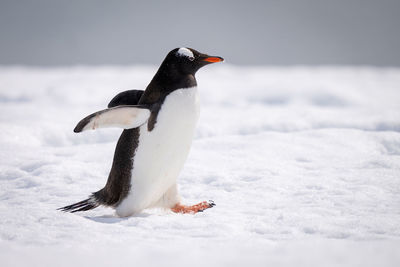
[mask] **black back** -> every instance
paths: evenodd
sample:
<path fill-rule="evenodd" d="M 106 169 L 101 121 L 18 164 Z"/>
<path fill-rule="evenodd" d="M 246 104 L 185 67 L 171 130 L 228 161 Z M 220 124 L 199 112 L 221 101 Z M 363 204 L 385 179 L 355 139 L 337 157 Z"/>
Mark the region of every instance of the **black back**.
<path fill-rule="evenodd" d="M 118 94 L 109 102 L 108 107 L 109 108 L 121 105 L 137 105 L 140 99 L 144 92 L 143 90 L 139 90 L 133 89 L 135 90 L 130 90 L 122 92 Z"/>

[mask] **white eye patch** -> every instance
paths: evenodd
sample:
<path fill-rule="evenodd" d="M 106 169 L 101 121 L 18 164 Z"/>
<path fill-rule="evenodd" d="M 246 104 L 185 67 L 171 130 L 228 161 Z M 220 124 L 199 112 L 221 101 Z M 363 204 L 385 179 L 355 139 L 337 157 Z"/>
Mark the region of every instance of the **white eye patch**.
<path fill-rule="evenodd" d="M 192 51 L 184 47 L 180 48 L 177 52 L 177 56 L 183 56 L 187 57 L 191 60 L 195 59 L 194 58 L 194 55 Z"/>

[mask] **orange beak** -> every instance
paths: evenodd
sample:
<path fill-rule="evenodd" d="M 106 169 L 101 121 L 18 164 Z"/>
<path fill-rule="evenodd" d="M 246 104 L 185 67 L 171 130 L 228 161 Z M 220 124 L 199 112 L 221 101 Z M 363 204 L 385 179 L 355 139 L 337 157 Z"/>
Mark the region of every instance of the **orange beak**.
<path fill-rule="evenodd" d="M 221 57 L 206 57 L 208 58 L 204 58 L 203 61 L 206 61 L 212 63 L 221 62 L 225 60 Z"/>

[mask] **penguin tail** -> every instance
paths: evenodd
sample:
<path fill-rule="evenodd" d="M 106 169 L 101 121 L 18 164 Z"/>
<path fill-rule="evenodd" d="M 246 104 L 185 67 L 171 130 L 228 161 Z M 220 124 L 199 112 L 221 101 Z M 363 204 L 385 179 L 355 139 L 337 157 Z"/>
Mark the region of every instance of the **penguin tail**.
<path fill-rule="evenodd" d="M 69 212 L 73 213 L 77 212 L 90 210 L 95 208 L 99 206 L 100 204 L 93 195 L 87 199 L 70 205 L 56 209 L 59 210 L 60 210 L 64 212 Z"/>

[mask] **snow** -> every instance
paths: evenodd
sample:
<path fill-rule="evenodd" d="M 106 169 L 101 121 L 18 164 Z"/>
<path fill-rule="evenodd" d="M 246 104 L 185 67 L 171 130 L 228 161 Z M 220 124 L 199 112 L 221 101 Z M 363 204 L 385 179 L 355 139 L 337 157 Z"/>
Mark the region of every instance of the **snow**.
<path fill-rule="evenodd" d="M 363 67 L 237 67 L 224 64 L 206 67 L 197 73 L 201 103 L 200 120 L 189 157 L 179 179 L 179 189 L 185 204 L 193 204 L 212 198 L 218 206 L 194 215 L 181 215 L 162 210 L 146 210 L 135 217 L 118 218 L 110 208 L 100 208 L 84 213 L 61 213 L 57 208 L 85 199 L 88 195 L 105 185 L 120 129 L 103 129 L 76 134 L 72 130 L 84 116 L 105 108 L 114 95 L 124 90 L 145 87 L 156 70 L 156 66 L 42 68 L 0 67 L 0 258 L 3 266 L 36 266 L 109 265 L 244 266 L 400 266 L 400 69 Z"/>

